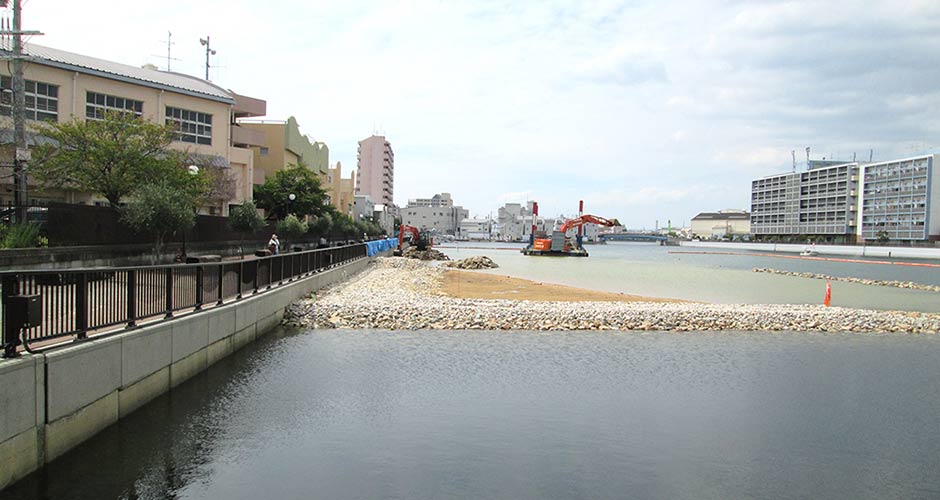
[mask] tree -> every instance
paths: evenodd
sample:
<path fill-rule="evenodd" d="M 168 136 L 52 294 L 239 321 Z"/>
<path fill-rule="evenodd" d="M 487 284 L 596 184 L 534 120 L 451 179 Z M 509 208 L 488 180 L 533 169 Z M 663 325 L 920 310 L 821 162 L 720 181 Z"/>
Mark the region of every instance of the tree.
<path fill-rule="evenodd" d="M 106 198 L 111 206 L 116 206 L 139 185 L 164 178 L 179 166 L 179 155 L 171 153 L 167 148 L 176 135 L 172 125 L 161 125 L 146 121 L 130 113 L 120 113 L 114 112 L 99 120 L 74 120 L 67 122 L 40 125 L 40 134 L 53 141 L 35 147 L 31 171 L 45 186 L 76 189 L 98 194 Z"/>
<path fill-rule="evenodd" d="M 231 209 L 229 216 L 229 224 L 232 229 L 240 233 L 242 237 L 239 245 L 241 254 L 243 254 L 242 243 L 247 233 L 253 233 L 265 226 L 265 221 L 258 213 L 254 202 L 250 200 L 246 200 L 240 205 Z"/>
<path fill-rule="evenodd" d="M 264 185 L 254 188 L 254 198 L 258 207 L 266 210 L 269 218 L 281 220 L 291 213 L 296 214 L 301 217 L 312 215 L 318 216 L 324 212 L 324 202 L 327 193 L 322 189 L 318 176 L 300 161 L 297 165 L 291 165 L 272 176 L 266 177 Z M 294 200 L 290 199 L 290 195 L 294 195 Z"/>
<path fill-rule="evenodd" d="M 287 241 L 298 238 L 307 232 L 307 225 L 296 216 L 292 214 L 290 214 L 277 224 L 277 232 L 281 234 Z"/>
<path fill-rule="evenodd" d="M 881 230 L 876 233 L 876 238 L 878 242 L 883 243 L 887 243 L 890 239 L 888 232 L 884 230 Z"/>
<path fill-rule="evenodd" d="M 151 183 L 143 184 L 133 192 L 134 197 L 124 212 L 122 218 L 125 223 L 138 232 L 151 232 L 155 237 L 155 243 L 154 254 L 155 258 L 161 254 L 166 236 L 181 231 L 185 232 L 195 225 L 194 199 L 191 194 L 181 190 L 170 180 L 164 179 Z"/>
<path fill-rule="evenodd" d="M 329 235 L 333 225 L 333 218 L 329 211 L 323 211 L 325 212 L 315 217 L 314 221 L 311 222 L 310 227 L 310 231 L 321 237 Z"/>

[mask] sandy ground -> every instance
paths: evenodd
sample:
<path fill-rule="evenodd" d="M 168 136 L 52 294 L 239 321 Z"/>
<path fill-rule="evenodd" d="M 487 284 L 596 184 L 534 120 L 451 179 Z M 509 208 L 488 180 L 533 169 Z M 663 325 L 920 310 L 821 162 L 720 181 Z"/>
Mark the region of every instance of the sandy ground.
<path fill-rule="evenodd" d="M 537 282 L 513 277 L 482 273 L 471 271 L 449 270 L 445 273 L 441 286 L 442 293 L 448 297 L 474 299 L 505 299 L 516 300 L 577 302 L 588 301 L 611 302 L 653 302 L 670 303 L 685 302 L 677 299 L 655 298 L 589 290 L 567 286 Z"/>

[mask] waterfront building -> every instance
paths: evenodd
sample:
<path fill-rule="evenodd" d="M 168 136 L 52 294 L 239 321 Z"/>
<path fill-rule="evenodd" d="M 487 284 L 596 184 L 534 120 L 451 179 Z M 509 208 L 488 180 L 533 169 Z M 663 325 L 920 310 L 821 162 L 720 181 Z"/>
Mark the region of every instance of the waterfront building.
<path fill-rule="evenodd" d="M 774 175 L 752 181 L 750 230 L 756 240 L 784 237 L 801 237 L 842 243 L 855 241 L 857 236 L 858 185 L 859 163 L 819 160 L 811 160 L 806 171 Z"/>
<path fill-rule="evenodd" d="M 738 236 L 749 235 L 751 231 L 750 226 L 750 213 L 744 210 L 734 209 L 727 209 L 716 212 L 704 212 L 700 213 L 691 219 L 691 227 L 690 231 L 693 237 L 706 239 L 715 238 L 722 238 L 728 236 Z"/>
<path fill-rule="evenodd" d="M 455 206 L 449 193 L 442 193 L 428 199 L 419 199 L 418 204 L 414 205 L 410 202 L 417 200 L 409 200 L 409 204 L 401 210 L 402 223 L 423 230 L 435 230 L 441 234 L 457 235 L 460 222 L 469 217 L 469 211 L 460 206 Z M 426 200 L 436 200 L 435 204 L 425 203 Z"/>
<path fill-rule="evenodd" d="M 479 241 L 480 240 L 490 240 L 492 235 L 493 223 L 492 219 L 488 219 L 466 218 L 460 222 L 457 235 L 460 239 Z"/>
<path fill-rule="evenodd" d="M 350 178 L 342 178 L 342 165 L 338 160 L 336 166 L 328 169 L 327 183 L 326 188 L 331 203 L 338 211 L 347 215 L 351 215 L 353 211 L 354 198 L 355 194 L 355 172 L 350 173 Z"/>
<path fill-rule="evenodd" d="M 384 136 L 373 135 L 359 142 L 357 160 L 358 158 L 357 173 L 355 178 L 356 194 L 369 195 L 374 202 L 388 205 L 393 203 L 394 187 L 394 153 L 390 144 Z"/>
<path fill-rule="evenodd" d="M 292 116 L 285 120 L 241 120 L 239 124 L 241 127 L 254 132 L 264 138 L 264 144 L 252 147 L 255 169 L 253 181 L 257 186 L 263 184 L 266 178 L 291 165 L 303 164 L 319 176 L 324 187 L 328 184 L 329 166 L 329 148 L 325 143 L 316 141 L 301 133 L 297 120 Z"/>
<path fill-rule="evenodd" d="M 887 239 L 895 241 L 940 241 L 940 176 L 936 171 L 939 154 L 929 154 L 914 157 L 867 164 L 863 166 L 860 236 L 867 240 Z"/>
<path fill-rule="evenodd" d="M 215 169 L 219 183 L 218 198 L 207 201 L 201 212 L 227 216 L 230 205 L 253 197 L 254 160 L 249 147 L 264 145 L 263 138 L 245 131 L 237 121 L 245 118 L 263 116 L 266 110 L 266 101 L 238 95 L 201 78 L 159 70 L 154 66 L 137 67 L 33 44 L 24 44 L 24 51 L 30 61 L 24 67 L 27 121 L 27 130 L 35 130 L 35 123 L 42 121 L 98 120 L 111 111 L 128 112 L 152 122 L 176 124 L 180 133 L 170 147 L 189 153 L 190 160 L 199 167 Z M 94 194 L 65 189 L 44 189 L 29 177 L 28 194 L 30 203 L 52 201 L 83 204 L 107 204 L 104 199 Z M 0 143 L 13 143 L 12 102 L 12 80 L 9 66 L 3 64 L 0 68 Z M 0 161 L 0 202 L 12 203 L 12 157 L 8 152 Z M 36 132 L 28 132 L 28 143 L 36 144 Z M 10 57 L 8 46 L 4 45 L 0 55 Z"/>

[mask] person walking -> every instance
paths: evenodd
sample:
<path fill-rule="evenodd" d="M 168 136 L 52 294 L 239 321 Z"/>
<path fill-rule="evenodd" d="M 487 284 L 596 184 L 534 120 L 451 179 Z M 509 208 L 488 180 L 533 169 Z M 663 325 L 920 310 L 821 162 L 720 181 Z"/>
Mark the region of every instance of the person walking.
<path fill-rule="evenodd" d="M 280 244 L 278 238 L 276 234 L 272 234 L 272 235 L 268 243 L 268 249 L 272 255 L 279 255 L 279 248 Z"/>

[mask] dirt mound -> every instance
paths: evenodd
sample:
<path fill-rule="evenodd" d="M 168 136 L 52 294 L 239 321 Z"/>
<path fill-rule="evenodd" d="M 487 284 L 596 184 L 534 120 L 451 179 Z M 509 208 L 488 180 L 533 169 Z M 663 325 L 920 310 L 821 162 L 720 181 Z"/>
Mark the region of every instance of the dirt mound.
<path fill-rule="evenodd" d="M 448 256 L 436 250 L 431 249 L 422 251 L 417 249 L 416 247 L 409 247 L 402 254 L 403 257 L 421 260 L 449 261 L 450 260 Z"/>

